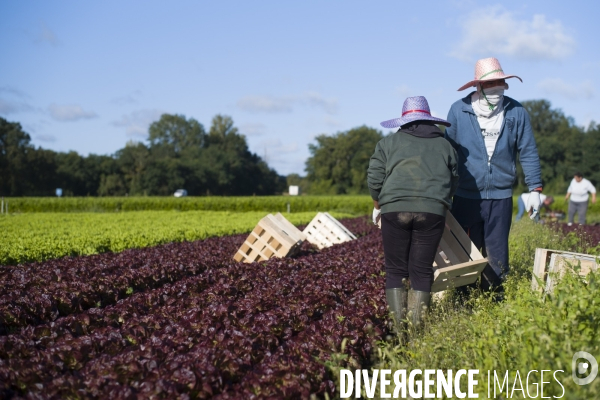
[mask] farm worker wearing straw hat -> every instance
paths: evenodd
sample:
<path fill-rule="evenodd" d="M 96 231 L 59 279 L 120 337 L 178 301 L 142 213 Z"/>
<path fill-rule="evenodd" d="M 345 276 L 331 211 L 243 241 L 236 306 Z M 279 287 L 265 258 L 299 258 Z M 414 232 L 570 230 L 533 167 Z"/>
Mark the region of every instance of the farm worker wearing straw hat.
<path fill-rule="evenodd" d="M 530 219 L 536 219 L 541 205 L 540 195 L 542 188 L 540 161 L 528 113 L 518 101 L 503 94 L 509 87 L 505 79 L 516 78 L 522 81 L 518 76 L 505 74 L 497 58 L 487 58 L 476 61 L 474 79 L 460 87 L 459 91 L 472 87 L 476 89 L 452 105 L 447 118 L 451 125 L 445 132 L 445 136 L 457 151 L 459 163 L 459 184 L 453 200 L 452 213 L 474 243 L 488 258 L 488 264 L 482 274 L 481 287 L 485 290 L 502 290 L 502 283 L 509 269 L 508 237 L 512 218 L 512 188 L 517 178 L 516 161 L 518 156 L 525 175 L 525 182 L 530 192 L 525 211 L 531 211 Z"/>
<path fill-rule="evenodd" d="M 413 326 L 419 325 L 430 303 L 433 278 L 433 261 L 445 227 L 445 217 L 458 182 L 456 153 L 436 124 L 450 126 L 447 121 L 431 116 L 427 100 L 421 96 L 407 98 L 404 103 L 401 117 L 382 122 L 382 127 L 400 129 L 379 141 L 371 158 L 367 173 L 367 182 L 374 203 L 373 220 L 375 224 L 381 221 L 386 273 L 386 298 L 396 326 L 408 315 L 411 319 Z"/>

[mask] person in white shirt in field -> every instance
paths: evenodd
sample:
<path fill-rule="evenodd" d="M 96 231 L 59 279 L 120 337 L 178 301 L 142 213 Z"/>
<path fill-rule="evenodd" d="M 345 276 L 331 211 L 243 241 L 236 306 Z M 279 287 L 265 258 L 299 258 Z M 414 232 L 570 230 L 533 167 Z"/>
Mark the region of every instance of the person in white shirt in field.
<path fill-rule="evenodd" d="M 565 200 L 569 200 L 570 199 L 568 207 L 568 225 L 570 226 L 573 224 L 575 215 L 577 212 L 580 225 L 586 223 L 586 215 L 588 206 L 589 194 L 590 192 L 592 195 L 592 203 L 596 203 L 596 190 L 592 183 L 589 180 L 585 179 L 581 173 L 577 172 L 575 175 L 568 188 Z"/>

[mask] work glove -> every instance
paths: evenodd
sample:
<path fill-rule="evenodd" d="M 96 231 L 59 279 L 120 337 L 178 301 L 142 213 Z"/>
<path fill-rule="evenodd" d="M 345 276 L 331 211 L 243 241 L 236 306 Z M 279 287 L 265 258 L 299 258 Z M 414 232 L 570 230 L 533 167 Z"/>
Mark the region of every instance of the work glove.
<path fill-rule="evenodd" d="M 539 211 L 541 204 L 540 193 L 537 191 L 532 191 L 534 192 L 530 192 L 526 207 L 527 211 L 531 211 L 530 218 L 530 219 L 534 220 L 535 219 L 539 219 Z"/>
<path fill-rule="evenodd" d="M 381 217 L 381 210 L 379 209 L 373 208 L 372 218 L 374 225 L 379 225 L 379 223 L 378 223 Z"/>

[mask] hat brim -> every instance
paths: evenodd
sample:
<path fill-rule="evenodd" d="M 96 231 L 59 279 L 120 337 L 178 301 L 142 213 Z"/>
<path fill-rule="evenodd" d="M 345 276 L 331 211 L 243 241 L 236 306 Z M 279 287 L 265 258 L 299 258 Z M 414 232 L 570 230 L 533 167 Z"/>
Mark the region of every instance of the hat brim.
<path fill-rule="evenodd" d="M 461 91 L 466 89 L 470 87 L 476 86 L 477 84 L 481 82 L 497 80 L 502 79 L 516 78 L 523 82 L 521 78 L 519 76 L 513 75 L 505 75 L 501 76 L 497 76 L 491 77 L 489 79 L 473 80 L 464 85 L 457 90 Z"/>
<path fill-rule="evenodd" d="M 379 124 L 385 128 L 395 128 L 400 127 L 408 123 L 421 120 L 432 121 L 438 124 L 448 127 L 452 125 L 448 121 L 438 118 L 432 116 L 428 114 L 422 113 L 412 113 L 403 117 L 402 117 L 384 121 Z"/>

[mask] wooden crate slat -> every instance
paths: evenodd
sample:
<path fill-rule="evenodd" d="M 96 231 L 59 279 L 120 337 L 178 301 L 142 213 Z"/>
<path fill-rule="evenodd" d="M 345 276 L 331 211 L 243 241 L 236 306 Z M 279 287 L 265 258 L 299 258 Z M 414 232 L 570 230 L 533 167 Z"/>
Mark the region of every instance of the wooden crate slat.
<path fill-rule="evenodd" d="M 316 246 L 320 249 L 330 246 L 334 244 L 341 243 L 357 238 L 332 216 L 327 213 L 321 213 L 320 211 L 306 227 L 303 232 L 305 234 L 308 241 Z"/>
<path fill-rule="evenodd" d="M 313 219 L 309 225 L 314 231 L 315 233 L 320 235 L 324 238 L 329 238 L 327 239 L 333 242 L 341 242 L 342 238 L 339 237 L 347 236 L 343 230 L 342 230 L 336 225 L 323 213 L 318 213 L 316 217 Z"/>
<path fill-rule="evenodd" d="M 556 279 L 561 277 L 567 271 L 572 270 L 573 267 L 580 266 L 579 275 L 583 276 L 587 275 L 590 271 L 598 269 L 598 257 L 593 255 L 541 248 L 536 248 L 535 257 L 532 274 L 532 290 L 551 292 L 556 284 Z M 542 284 L 538 284 L 538 278 Z"/>
<path fill-rule="evenodd" d="M 341 223 L 327 212 L 322 213 L 327 216 L 331 222 L 332 222 L 343 232 L 347 235 L 353 240 L 357 237 L 350 231 Z"/>
<path fill-rule="evenodd" d="M 306 240 L 306 235 L 285 218 L 281 213 L 277 213 L 274 217 L 284 229 L 283 229 L 290 237 L 294 239 L 295 242 L 302 241 Z"/>
<path fill-rule="evenodd" d="M 273 236 L 269 235 L 266 239 L 265 236 L 259 236 L 252 232 L 250 236 L 254 236 L 256 240 L 252 243 L 248 243 L 248 246 L 255 250 L 258 253 L 263 254 L 266 248 L 270 251 L 270 254 L 264 255 L 268 258 L 274 254 L 277 254 L 283 245 Z"/>
<path fill-rule="evenodd" d="M 300 246 L 303 240 L 299 239 L 305 236 L 295 227 L 281 215 L 275 216 L 269 214 L 261 219 L 234 256 L 234 260 L 245 262 L 265 261 L 272 257 L 284 257 L 292 255 Z"/>
<path fill-rule="evenodd" d="M 473 260 L 484 258 L 483 257 L 479 250 L 475 246 L 472 242 L 467 234 L 450 212 L 448 211 L 446 215 L 446 224 L 454 235 L 458 241 L 462 246 L 468 253 L 470 259 Z"/>
<path fill-rule="evenodd" d="M 471 261 L 470 255 L 466 253 L 457 240 L 452 234 L 447 226 L 444 230 L 440 244 L 440 246 L 452 264 L 459 264 L 465 262 Z"/>
<path fill-rule="evenodd" d="M 487 263 L 487 259 L 482 259 L 445 267 L 437 269 L 434 274 L 434 282 L 438 279 L 445 279 L 473 273 L 473 272 L 480 273 L 484 268 Z"/>
<path fill-rule="evenodd" d="M 578 253 L 556 251 L 552 251 L 548 268 L 548 273 L 546 276 L 546 292 L 552 292 L 558 280 L 568 272 L 576 273 L 581 276 L 586 276 L 589 272 L 598 270 L 597 256 Z"/>
<path fill-rule="evenodd" d="M 434 262 L 434 266 L 437 268 L 442 268 L 448 265 L 448 263 L 442 256 L 439 248 L 438 247 L 438 251 L 435 256 Z"/>
<path fill-rule="evenodd" d="M 279 222 L 272 215 L 268 215 L 259 222 L 260 225 L 273 236 L 282 244 L 285 245 L 293 246 L 297 241 L 287 234 Z"/>
<path fill-rule="evenodd" d="M 598 257 L 593 255 L 541 248 L 536 248 L 534 264 L 532 274 L 532 290 L 551 292 L 556 284 L 556 280 L 562 276 L 566 271 L 573 271 L 574 266 L 581 266 L 577 273 L 582 276 L 586 276 L 591 270 L 597 270 L 599 266 L 598 263 Z M 538 284 L 538 278 L 542 284 Z"/>
<path fill-rule="evenodd" d="M 472 274 L 465 275 L 451 279 L 441 280 L 433 283 L 431 291 L 434 293 L 474 283 L 479 279 L 480 273 L 470 273 Z"/>
<path fill-rule="evenodd" d="M 543 283 L 546 279 L 546 266 L 549 260 L 550 252 L 548 249 L 536 248 L 535 253 L 535 257 L 534 262 L 532 284 L 532 290 L 537 290 L 541 291 L 543 289 L 538 283 L 537 276 Z"/>
<path fill-rule="evenodd" d="M 266 232 L 259 224 L 252 233 L 251 232 L 248 238 L 241 247 L 236 254 L 236 256 L 241 255 L 236 261 L 241 261 L 245 259 L 249 260 L 249 262 L 258 261 L 263 261 L 268 259 L 275 254 L 277 254 L 278 248 L 273 247 L 270 243 L 264 240 L 256 231 L 261 231 Z M 269 238 L 274 238 L 270 234 Z M 248 248 L 244 251 L 244 247 Z M 275 247 L 281 247 L 280 245 Z"/>
<path fill-rule="evenodd" d="M 480 277 L 482 271 L 486 265 L 488 260 L 481 255 L 463 229 L 448 210 L 446 217 L 446 223 L 437 253 L 434 260 L 434 280 L 431 291 L 436 292 L 473 283 Z M 443 250 L 447 260 L 440 254 Z"/>

